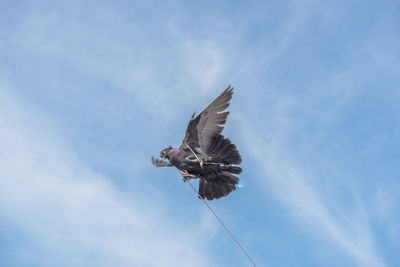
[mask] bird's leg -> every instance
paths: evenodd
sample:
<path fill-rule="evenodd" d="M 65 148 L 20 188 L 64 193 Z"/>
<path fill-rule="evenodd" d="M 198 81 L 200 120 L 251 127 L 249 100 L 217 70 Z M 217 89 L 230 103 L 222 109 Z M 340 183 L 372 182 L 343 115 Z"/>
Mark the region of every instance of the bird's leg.
<path fill-rule="evenodd" d="M 183 171 L 180 171 L 180 172 L 183 177 L 183 181 L 185 182 L 191 179 L 192 178 L 196 178 L 196 175 L 191 174 L 187 172 L 187 170 Z"/>

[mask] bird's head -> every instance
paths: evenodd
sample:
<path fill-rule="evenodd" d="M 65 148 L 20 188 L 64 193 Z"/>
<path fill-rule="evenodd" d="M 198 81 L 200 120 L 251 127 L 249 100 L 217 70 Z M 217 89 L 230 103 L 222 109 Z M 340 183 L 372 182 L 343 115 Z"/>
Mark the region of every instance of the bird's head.
<path fill-rule="evenodd" d="M 164 149 L 160 152 L 160 156 L 164 161 L 167 157 L 169 160 L 169 154 L 172 149 L 172 147 L 170 146 Z"/>

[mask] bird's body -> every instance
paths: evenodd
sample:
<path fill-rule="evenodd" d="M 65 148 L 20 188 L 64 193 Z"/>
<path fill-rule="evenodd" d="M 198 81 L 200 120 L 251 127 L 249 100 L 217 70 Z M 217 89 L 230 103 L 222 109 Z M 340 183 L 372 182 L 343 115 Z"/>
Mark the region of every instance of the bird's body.
<path fill-rule="evenodd" d="M 196 117 L 193 115 L 188 125 L 183 143 L 179 148 L 175 148 L 169 147 L 161 151 L 160 155 L 162 159 L 168 159 L 168 162 L 152 158 L 153 165 L 159 166 L 174 166 L 181 171 L 185 181 L 191 178 L 199 178 L 199 197 L 210 200 L 224 196 L 236 189 L 236 185 L 240 179 L 232 174 L 240 174 L 242 170 L 239 166 L 232 166 L 241 164 L 241 157 L 235 145 L 221 134 L 229 112 L 223 112 L 229 105 L 229 101 L 232 96 L 232 88 L 229 87 L 202 112 Z"/>

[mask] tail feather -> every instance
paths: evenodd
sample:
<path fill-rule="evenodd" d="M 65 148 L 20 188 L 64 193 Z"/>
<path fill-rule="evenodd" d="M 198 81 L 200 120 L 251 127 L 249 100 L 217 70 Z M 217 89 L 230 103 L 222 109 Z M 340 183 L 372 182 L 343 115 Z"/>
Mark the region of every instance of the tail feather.
<path fill-rule="evenodd" d="M 229 172 L 225 171 L 222 171 L 220 176 L 219 177 L 223 176 L 224 177 L 229 179 L 229 183 L 234 185 L 238 184 L 239 180 L 240 179 Z"/>
<path fill-rule="evenodd" d="M 243 170 L 239 167 L 235 166 L 229 166 L 231 165 L 226 166 L 220 165 L 222 166 L 217 166 L 218 170 L 228 171 L 228 172 L 236 174 L 240 174 L 242 171 Z"/>
<path fill-rule="evenodd" d="M 214 192 L 213 187 L 213 183 L 208 182 L 208 184 L 206 181 L 205 190 L 205 196 L 208 200 L 212 200 L 215 195 Z"/>
<path fill-rule="evenodd" d="M 241 157 L 235 145 L 231 143 L 231 142 L 228 138 L 224 138 L 224 136 L 219 134 L 215 136 L 207 152 L 206 150 L 206 153 L 216 161 L 220 161 L 222 163 L 227 165 L 229 164 L 233 164 L 237 165 L 241 163 Z"/>
<path fill-rule="evenodd" d="M 221 171 L 216 178 L 211 179 L 207 181 L 207 177 L 200 177 L 199 188 L 199 197 L 203 199 L 205 198 L 208 200 L 218 199 L 222 197 L 226 196 L 236 189 L 236 185 L 239 181 L 239 178 L 226 171 Z"/>
<path fill-rule="evenodd" d="M 205 194 L 206 182 L 202 179 L 200 179 L 199 183 L 199 187 L 198 192 L 200 197 L 204 199 L 206 192 Z"/>
<path fill-rule="evenodd" d="M 234 144 L 227 138 L 220 134 L 218 134 L 213 139 L 206 153 L 210 157 L 212 162 L 218 164 L 214 165 L 210 165 L 211 171 L 200 178 L 199 187 L 199 197 L 203 199 L 211 200 L 220 198 L 226 196 L 236 189 L 236 185 L 239 183 L 239 178 L 232 174 L 240 174 L 243 170 L 239 167 L 230 165 L 239 165 L 242 160 L 238 150 Z"/>

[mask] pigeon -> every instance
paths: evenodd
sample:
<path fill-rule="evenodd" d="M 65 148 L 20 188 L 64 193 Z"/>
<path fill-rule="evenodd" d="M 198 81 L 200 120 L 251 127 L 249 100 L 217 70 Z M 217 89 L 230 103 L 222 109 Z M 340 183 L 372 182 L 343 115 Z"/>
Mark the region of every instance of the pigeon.
<path fill-rule="evenodd" d="M 164 149 L 160 153 L 161 159 L 156 159 L 152 157 L 152 163 L 157 167 L 176 167 L 182 175 L 185 182 L 191 179 L 199 179 L 199 185 L 198 194 L 199 198 L 210 200 L 217 199 L 226 196 L 236 189 L 239 179 L 235 174 L 240 174 L 243 170 L 238 166 L 234 166 L 240 164 L 242 160 L 238 150 L 234 144 L 227 138 L 221 135 L 229 113 L 227 109 L 233 93 L 233 87 L 229 86 L 223 92 L 196 117 L 194 113 L 189 121 L 184 139 L 180 147 L 174 148 L 170 146 Z"/>

